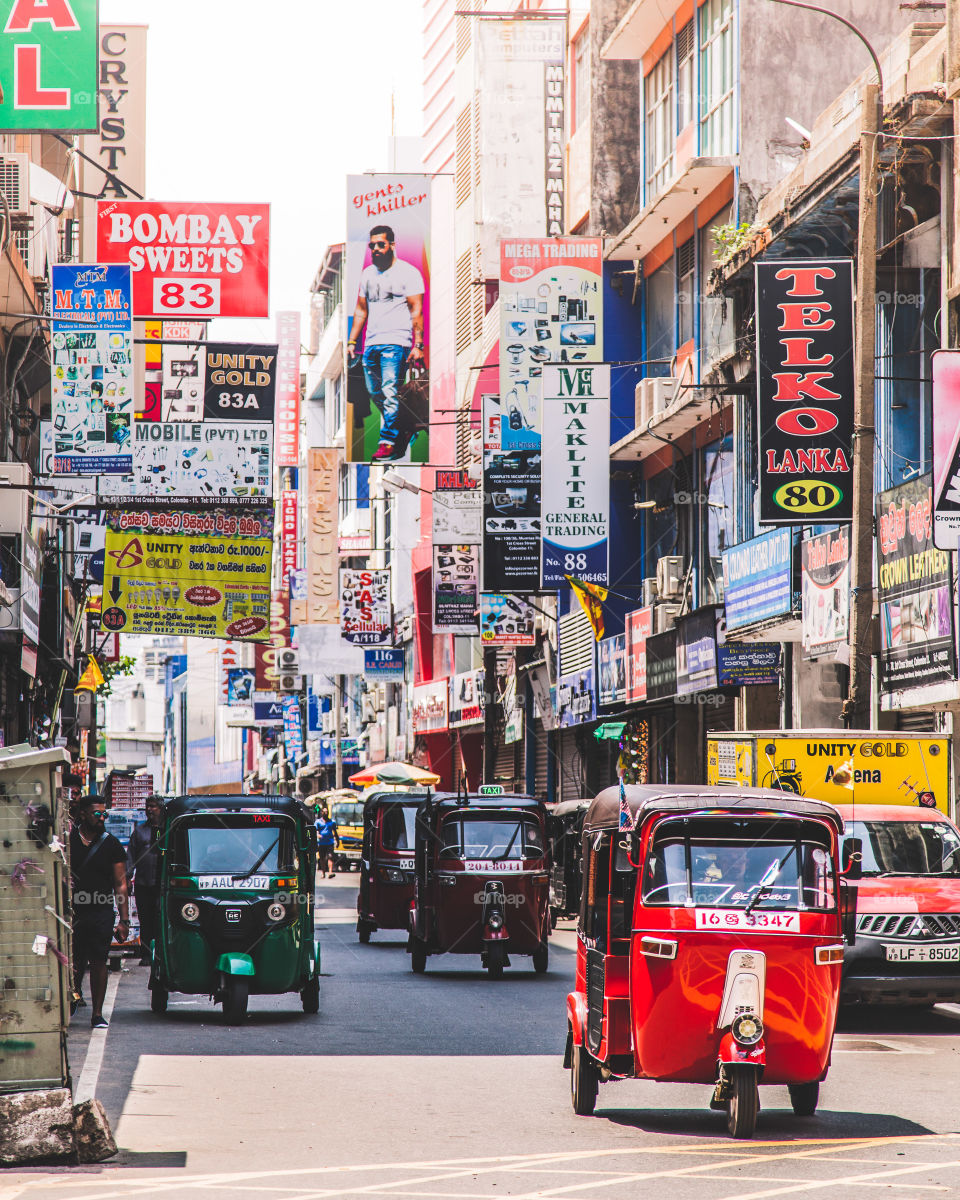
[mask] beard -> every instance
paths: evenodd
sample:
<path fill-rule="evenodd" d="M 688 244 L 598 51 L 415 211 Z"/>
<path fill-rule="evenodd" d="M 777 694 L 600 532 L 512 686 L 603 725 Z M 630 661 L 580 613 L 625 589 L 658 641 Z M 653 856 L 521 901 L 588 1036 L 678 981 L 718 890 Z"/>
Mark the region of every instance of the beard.
<path fill-rule="evenodd" d="M 371 256 L 372 262 L 374 266 L 381 270 L 387 269 L 392 263 L 394 255 L 392 251 L 372 251 Z"/>

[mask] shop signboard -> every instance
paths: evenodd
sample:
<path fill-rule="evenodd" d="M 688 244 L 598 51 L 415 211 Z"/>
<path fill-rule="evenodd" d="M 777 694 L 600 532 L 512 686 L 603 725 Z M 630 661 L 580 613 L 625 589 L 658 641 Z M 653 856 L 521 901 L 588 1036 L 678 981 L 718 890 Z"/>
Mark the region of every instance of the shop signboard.
<path fill-rule="evenodd" d="M 677 691 L 677 631 L 673 629 L 659 634 L 648 636 L 646 640 L 646 671 L 647 701 L 653 701 L 673 698 Z"/>
<path fill-rule="evenodd" d="M 283 719 L 284 747 L 287 762 L 296 767 L 304 753 L 302 716 L 299 696 L 294 693 L 282 696 L 281 703 Z"/>
<path fill-rule="evenodd" d="M 511 654 L 507 660 L 503 678 L 503 688 L 501 698 L 504 717 L 503 732 L 503 741 L 505 745 L 515 744 L 522 739 L 524 726 L 524 707 L 520 700 L 518 685 L 517 665 L 515 655 Z"/>
<path fill-rule="evenodd" d="M 366 679 L 378 682 L 403 682 L 405 676 L 404 653 L 403 648 L 375 648 L 363 650 L 363 673 Z"/>
<path fill-rule="evenodd" d="M 717 681 L 719 687 L 779 684 L 781 671 L 782 648 L 780 643 L 750 642 L 726 642 L 725 618 L 721 609 L 717 616 L 716 632 L 717 648 Z"/>
<path fill-rule="evenodd" d="M 432 500 L 432 540 L 434 544 L 447 544 L 454 543 L 479 545 L 482 541 L 482 492 L 464 471 L 439 470 L 435 471 L 435 485 Z"/>
<path fill-rule="evenodd" d="M 390 569 L 364 570 L 341 568 L 339 573 L 340 587 L 340 626 L 342 639 L 358 646 L 391 645 L 393 640 L 390 583 Z"/>
<path fill-rule="evenodd" d="M 429 462 L 429 406 L 426 374 L 430 358 L 431 175 L 381 174 L 347 176 L 347 237 L 343 303 L 346 314 L 347 398 L 347 462 L 370 462 L 380 445 L 390 446 L 393 461 Z"/>
<path fill-rule="evenodd" d="M 728 632 L 772 619 L 790 617 L 793 610 L 793 531 L 788 528 L 773 531 L 723 550 L 724 605 Z"/>
<path fill-rule="evenodd" d="M 481 668 L 456 674 L 450 678 L 449 702 L 449 727 L 454 728 L 482 724 L 484 720 L 484 673 Z"/>
<path fill-rule="evenodd" d="M 653 632 L 653 610 L 651 606 L 632 611 L 625 617 L 627 672 L 627 685 L 626 702 L 630 704 L 644 702 L 647 698 L 646 669 L 646 640 Z"/>
<path fill-rule="evenodd" d="M 881 700 L 885 711 L 901 706 L 904 693 L 956 680 L 956 657 L 950 552 L 936 549 L 933 543 L 932 475 L 925 475 L 878 494 L 876 504 L 878 570 L 877 574 L 881 632 L 880 674 Z"/>
<path fill-rule="evenodd" d="M 103 592 L 105 607 L 101 618 L 104 629 L 128 633 L 198 636 L 262 641 L 269 637 L 270 585 L 274 522 L 270 511 L 241 514 L 231 510 L 178 510 L 128 509 L 108 512 Z"/>
<path fill-rule="evenodd" d="M 678 619 L 676 629 L 676 690 L 678 695 L 714 690 L 717 686 L 716 617 L 714 610 L 711 606 Z"/>
<path fill-rule="evenodd" d="M 226 672 L 226 702 L 227 706 L 250 705 L 252 698 L 255 681 L 255 673 L 253 668 L 243 667 L 227 667 Z"/>
<path fill-rule="evenodd" d="M 337 573 L 339 567 L 337 534 L 339 450 L 329 448 L 310 448 L 307 453 L 306 552 L 307 594 L 305 620 L 311 624 L 338 624 Z"/>
<path fill-rule="evenodd" d="M 460 545 L 433 544 L 433 633 L 449 633 L 461 635 L 476 635 L 479 629 L 479 546 L 466 544 Z"/>
<path fill-rule="evenodd" d="M 855 351 L 853 316 L 853 265 L 851 259 L 807 259 L 756 262 L 756 346 L 758 369 L 758 396 L 760 525 L 799 526 L 827 522 L 850 523 L 853 512 L 853 466 Z"/>
<path fill-rule="evenodd" d="M 546 589 L 567 586 L 567 575 L 598 585 L 608 584 L 610 481 L 610 365 L 545 364 L 542 369 L 542 454 L 550 468 L 543 474 L 541 490 L 541 586 Z"/>
<path fill-rule="evenodd" d="M 157 317 L 186 318 L 238 317 L 259 318 L 268 317 L 269 205 L 260 204 L 100 200 L 97 206 L 97 261 L 130 265 L 133 279 L 133 314 L 138 318 Z"/>
<path fill-rule="evenodd" d="M 59 264 L 52 266 L 51 355 L 51 404 L 54 440 L 53 472 L 57 474 L 120 474 L 130 470 L 134 396 L 131 274 L 128 267 L 93 264 Z"/>
<path fill-rule="evenodd" d="M 64 133 L 90 131 L 98 129 L 98 97 L 101 84 L 98 75 L 98 0 L 0 0 L 0 27 L 4 31 L 0 47 L 0 131 L 36 132 L 53 131 Z"/>
<path fill-rule="evenodd" d="M 484 587 L 491 590 L 537 591 L 539 587 L 540 565 L 541 483 L 539 415 L 539 394 L 538 390 L 525 414 L 515 405 L 509 411 L 502 405 L 500 395 L 486 394 L 482 395 L 483 565 Z"/>
<path fill-rule="evenodd" d="M 839 646 L 846 644 L 849 630 L 850 590 L 850 530 L 843 526 L 835 530 L 804 539 L 801 545 L 802 644 L 804 657 L 811 658 L 835 654 Z"/>
<path fill-rule="evenodd" d="M 932 442 L 934 493 L 933 540 L 937 549 L 956 550 L 960 547 L 960 350 L 936 350 L 932 356 Z"/>
<path fill-rule="evenodd" d="M 601 640 L 598 647 L 599 663 L 599 684 L 598 699 L 601 707 L 624 703 L 627 698 L 627 669 L 626 634 L 620 634 Z"/>
<path fill-rule="evenodd" d="M 300 353 L 301 349 L 300 314 L 296 311 L 282 311 L 276 315 L 277 342 L 276 447 L 277 465 L 281 467 L 299 467 L 300 413 Z"/>
<path fill-rule="evenodd" d="M 442 732 L 448 728 L 448 678 L 415 685 L 413 692 L 412 726 L 415 734 Z"/>
<path fill-rule="evenodd" d="M 167 421 L 200 421 L 204 414 L 204 343 L 208 323 L 201 321 L 170 321 L 161 322 L 162 338 L 160 349 L 160 415 L 151 414 L 149 419 Z"/>
<path fill-rule="evenodd" d="M 42 556 L 39 544 L 31 534 L 24 529 L 22 536 L 22 555 L 20 605 L 20 622 L 22 633 L 21 658 L 21 670 L 32 678 L 36 677 L 38 650 L 40 638 L 40 624 Z"/>
<path fill-rule="evenodd" d="M 255 685 L 258 689 L 267 691 L 279 689 L 280 676 L 285 673 L 280 658 L 281 652 L 291 647 L 291 633 L 289 619 L 289 607 L 287 593 L 282 589 L 276 589 L 271 592 L 269 607 L 269 635 L 255 649 Z"/>
<path fill-rule="evenodd" d="M 535 646 L 535 609 L 526 597 L 518 595 L 483 592 L 480 597 L 481 642 L 486 646 Z"/>
<path fill-rule="evenodd" d="M 272 692 L 257 691 L 253 693 L 253 725 L 260 727 L 283 727 L 283 708 L 280 696 Z"/>
<path fill-rule="evenodd" d="M 280 496 L 281 540 L 281 578 L 290 589 L 290 575 L 297 570 L 298 556 L 298 508 L 299 492 L 295 489 L 284 489 Z"/>
<path fill-rule="evenodd" d="M 579 671 L 560 676 L 558 680 L 557 694 L 559 727 L 564 728 L 593 721 L 597 716 L 595 681 L 595 672 L 593 666 Z"/>

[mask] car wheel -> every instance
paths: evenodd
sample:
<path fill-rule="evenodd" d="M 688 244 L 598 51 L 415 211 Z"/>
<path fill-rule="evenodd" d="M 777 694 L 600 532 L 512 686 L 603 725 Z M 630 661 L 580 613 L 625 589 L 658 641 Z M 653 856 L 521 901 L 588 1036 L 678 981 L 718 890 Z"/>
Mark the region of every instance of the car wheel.
<path fill-rule="evenodd" d="M 238 1025 L 244 1021 L 247 1011 L 249 991 L 249 978 L 240 976 L 229 976 L 224 989 L 223 1006 L 224 1017 L 227 1024 Z"/>
<path fill-rule="evenodd" d="M 735 1138 L 741 1139 L 751 1138 L 755 1132 L 759 1108 L 759 1099 L 756 1069 L 751 1067 L 734 1066 L 726 1068 L 732 1073 L 732 1090 L 727 1105 L 727 1125 L 729 1133 Z"/>
<path fill-rule="evenodd" d="M 819 1082 L 795 1085 L 787 1085 L 793 1110 L 797 1116 L 811 1116 L 816 1112 L 819 1098 Z"/>
<path fill-rule="evenodd" d="M 573 1044 L 572 1053 L 571 1080 L 571 1099 L 574 1112 L 578 1115 L 592 1116 L 595 1109 L 598 1092 L 599 1079 L 596 1069 L 582 1045 Z"/>

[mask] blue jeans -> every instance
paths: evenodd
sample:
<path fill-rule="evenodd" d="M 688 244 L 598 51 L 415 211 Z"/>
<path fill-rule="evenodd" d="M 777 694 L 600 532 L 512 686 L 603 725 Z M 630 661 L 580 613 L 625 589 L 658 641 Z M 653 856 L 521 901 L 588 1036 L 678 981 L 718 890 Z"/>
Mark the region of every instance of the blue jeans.
<path fill-rule="evenodd" d="M 380 441 L 386 443 L 395 443 L 400 432 L 398 420 L 399 410 L 399 388 L 404 381 L 409 348 L 395 345 L 376 345 L 365 348 L 362 361 L 366 386 L 371 400 L 382 413 Z"/>

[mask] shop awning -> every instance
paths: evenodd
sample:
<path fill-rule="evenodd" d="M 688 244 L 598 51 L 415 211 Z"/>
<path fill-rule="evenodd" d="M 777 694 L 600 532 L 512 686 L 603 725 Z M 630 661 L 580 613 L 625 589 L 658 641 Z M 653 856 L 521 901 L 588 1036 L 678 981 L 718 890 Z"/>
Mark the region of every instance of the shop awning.
<path fill-rule="evenodd" d="M 626 722 L 609 722 L 600 725 L 595 731 L 594 736 L 597 740 L 619 740 L 622 736 L 626 726 Z"/>

